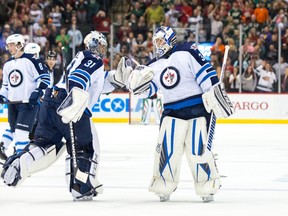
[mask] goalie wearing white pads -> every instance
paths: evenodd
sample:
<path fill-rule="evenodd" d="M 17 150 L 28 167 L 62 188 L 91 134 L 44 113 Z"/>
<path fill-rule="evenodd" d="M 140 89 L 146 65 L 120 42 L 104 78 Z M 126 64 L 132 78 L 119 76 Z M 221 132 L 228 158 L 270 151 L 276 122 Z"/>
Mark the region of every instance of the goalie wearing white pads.
<path fill-rule="evenodd" d="M 28 173 L 32 173 L 36 166 L 38 171 L 42 168 L 49 166 L 51 161 L 55 161 L 54 153 L 50 156 L 48 153 L 55 144 L 56 148 L 56 157 L 57 155 L 57 148 L 62 145 L 61 141 L 64 137 L 67 142 L 66 146 L 68 154 L 66 158 L 66 180 L 68 189 L 74 200 L 84 199 L 89 201 L 95 196 L 102 192 L 103 188 L 98 179 L 98 175 L 100 155 L 99 141 L 95 126 L 91 118 L 91 108 L 98 100 L 101 93 L 107 93 L 113 91 L 114 87 L 110 82 L 109 77 L 113 74 L 104 71 L 104 65 L 102 59 L 106 53 L 107 47 L 107 41 L 103 34 L 93 31 L 85 37 L 84 41 L 86 48 L 84 51 L 78 52 L 72 62 L 67 66 L 69 87 L 67 96 L 66 89 L 62 88 L 64 83 L 61 80 L 59 85 L 53 87 L 53 89 L 48 88 L 45 93 L 44 101 L 40 109 L 39 122 L 35 131 L 36 141 L 26 149 L 24 155 L 14 155 L 10 157 L 4 165 L 4 169 L 1 175 L 5 183 L 9 186 L 16 186 L 22 182 Z M 75 138 L 75 142 L 73 146 L 70 130 L 70 121 L 74 123 L 73 131 Z M 49 162 L 49 164 L 39 163 L 44 160 Z M 74 166 L 76 163 L 76 172 L 74 172 Z M 20 158 L 25 156 L 28 160 Z M 38 150 L 43 150 L 43 154 Z"/>
<path fill-rule="evenodd" d="M 158 98 L 157 94 L 156 94 L 149 98 L 143 98 L 143 105 L 142 112 L 141 123 L 145 124 L 145 125 L 149 124 L 151 116 L 151 112 L 155 113 L 154 114 L 154 120 L 156 124 L 160 124 L 160 120 L 162 111 L 162 103 L 161 98 Z"/>
<path fill-rule="evenodd" d="M 213 197 L 217 192 L 220 185 L 219 176 L 213 156 L 213 138 L 215 129 L 216 119 L 214 113 L 219 117 L 229 117 L 233 112 L 230 101 L 225 91 L 218 85 L 219 81 L 215 70 L 212 66 L 203 56 L 193 43 L 176 44 L 177 40 L 174 31 L 169 27 L 162 26 L 155 30 L 153 37 L 153 43 L 156 49 L 156 57 L 149 62 L 147 66 L 138 67 L 138 70 L 133 70 L 129 78 L 128 87 L 132 93 L 143 98 L 150 97 L 160 90 L 163 95 L 163 110 L 161 118 L 158 142 L 156 149 L 153 176 L 149 187 L 149 191 L 153 192 L 160 197 L 160 201 L 165 201 L 169 199 L 170 195 L 177 187 L 179 180 L 180 163 L 183 151 L 185 151 L 193 177 L 196 192 L 205 202 L 213 200 Z"/>

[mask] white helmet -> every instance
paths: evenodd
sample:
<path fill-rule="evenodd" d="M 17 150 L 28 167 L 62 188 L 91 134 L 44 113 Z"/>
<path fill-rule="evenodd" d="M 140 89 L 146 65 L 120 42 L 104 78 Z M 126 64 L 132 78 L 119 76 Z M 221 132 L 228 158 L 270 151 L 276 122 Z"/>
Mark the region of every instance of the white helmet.
<path fill-rule="evenodd" d="M 84 43 L 87 50 L 91 51 L 93 53 L 98 55 L 102 58 L 106 55 L 107 49 L 107 41 L 105 36 L 101 33 L 97 31 L 91 31 L 84 39 Z M 100 46 L 101 45 L 103 46 Z"/>
<path fill-rule="evenodd" d="M 6 40 L 6 44 L 9 45 L 7 44 L 14 43 L 16 45 L 22 45 L 20 46 L 22 47 L 17 49 L 22 49 L 24 47 L 25 41 L 23 36 L 19 34 L 14 34 L 9 36 L 8 36 Z M 6 45 L 6 49 L 8 50 L 8 48 Z"/>
<path fill-rule="evenodd" d="M 24 51 L 24 52 L 29 54 L 33 54 L 38 58 L 39 58 L 39 54 L 41 49 L 39 45 L 35 43 L 29 43 L 25 46 Z"/>
<path fill-rule="evenodd" d="M 172 47 L 176 44 L 177 40 L 175 32 L 170 27 L 160 26 L 161 27 L 157 28 L 153 36 L 153 43 L 156 49 L 156 57 L 159 58 L 165 55 L 168 51 L 172 49 Z"/>

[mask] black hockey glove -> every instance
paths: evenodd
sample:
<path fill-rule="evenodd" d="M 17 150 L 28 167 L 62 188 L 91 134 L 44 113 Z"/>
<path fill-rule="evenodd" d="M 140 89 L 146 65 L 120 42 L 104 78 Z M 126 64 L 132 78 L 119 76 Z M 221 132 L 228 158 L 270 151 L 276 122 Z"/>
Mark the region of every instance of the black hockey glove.
<path fill-rule="evenodd" d="M 7 98 L 2 95 L 0 95 L 0 103 L 8 102 L 9 100 Z"/>
<path fill-rule="evenodd" d="M 42 89 L 37 88 L 37 89 L 34 90 L 31 94 L 29 98 L 29 104 L 32 108 L 37 105 L 37 100 L 41 97 L 43 96 L 43 92 Z"/>

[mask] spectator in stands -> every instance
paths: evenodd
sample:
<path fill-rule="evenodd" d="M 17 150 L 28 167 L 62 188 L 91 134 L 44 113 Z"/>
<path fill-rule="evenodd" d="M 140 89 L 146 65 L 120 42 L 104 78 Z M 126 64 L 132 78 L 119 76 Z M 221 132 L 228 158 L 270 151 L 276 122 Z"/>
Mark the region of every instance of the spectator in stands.
<path fill-rule="evenodd" d="M 278 50 L 276 49 L 274 44 L 272 42 L 269 46 L 268 52 L 266 54 L 266 59 L 269 60 L 271 65 L 273 65 L 277 63 L 278 59 Z"/>
<path fill-rule="evenodd" d="M 276 76 L 272 67 L 269 61 L 265 60 L 260 66 L 256 68 L 255 72 L 258 76 L 259 77 L 258 82 L 256 87 L 256 91 L 259 92 L 273 92 L 275 91 L 274 87 L 277 81 Z"/>
<path fill-rule="evenodd" d="M 87 18 L 88 2 L 87 0 L 76 0 L 75 3 L 75 8 L 77 15 L 77 16 L 79 23 L 83 24 L 86 23 Z"/>
<path fill-rule="evenodd" d="M 179 11 L 175 9 L 175 5 L 171 3 L 170 8 L 165 14 L 165 26 L 168 26 L 173 28 L 177 28 L 178 26 L 178 18 L 180 17 L 180 13 Z"/>
<path fill-rule="evenodd" d="M 72 22 L 71 26 L 67 33 L 67 35 L 69 39 L 68 52 L 69 56 L 67 60 L 67 62 L 69 62 L 74 58 L 77 53 L 77 52 L 81 50 L 81 46 L 83 42 L 83 36 L 81 32 L 77 27 L 77 20 L 75 16 Z"/>
<path fill-rule="evenodd" d="M 242 91 L 245 92 L 254 92 L 257 84 L 257 76 L 254 72 L 253 66 L 249 65 L 242 75 L 241 77 L 242 87 Z"/>
<path fill-rule="evenodd" d="M 188 27 L 188 21 L 191 16 L 192 16 L 193 12 L 193 8 L 189 5 L 187 0 L 183 0 L 182 2 L 183 4 L 180 18 L 179 18 L 181 23 L 184 28 Z"/>
<path fill-rule="evenodd" d="M 287 69 L 286 67 L 284 76 L 282 80 L 281 91 L 284 92 L 288 92 L 288 67 Z"/>
<path fill-rule="evenodd" d="M 88 5 L 87 20 L 89 23 L 92 22 L 93 17 L 98 13 L 100 9 L 100 5 L 98 1 L 96 0 L 89 0 Z"/>
<path fill-rule="evenodd" d="M 61 42 L 62 46 L 64 46 L 67 51 L 68 49 L 68 47 L 70 39 L 69 35 L 66 34 L 66 28 L 63 27 L 62 29 L 61 27 L 60 34 L 57 35 L 55 40 L 56 44 L 59 42 Z"/>
<path fill-rule="evenodd" d="M 106 36 L 110 33 L 110 29 L 111 21 L 109 17 L 110 16 L 107 16 L 105 11 L 101 10 L 93 17 L 93 23 L 96 30 L 102 33 Z"/>
<path fill-rule="evenodd" d="M 144 15 L 146 17 L 147 25 L 149 30 L 152 29 L 152 28 L 154 24 L 157 26 L 158 26 L 164 22 L 165 18 L 165 14 L 163 8 L 159 3 L 159 0 L 152 0 L 151 5 L 148 7 L 147 7 L 145 12 Z"/>
<path fill-rule="evenodd" d="M 254 14 L 257 22 L 261 25 L 265 24 L 268 20 L 269 16 L 269 12 L 267 8 L 265 6 L 263 1 L 261 0 L 258 3 L 258 4 L 254 11 Z"/>
<path fill-rule="evenodd" d="M 280 81 L 281 79 L 282 81 L 285 74 L 286 68 L 288 68 L 288 63 L 284 61 L 284 57 L 282 55 L 280 58 L 280 65 L 278 62 L 272 65 L 273 68 L 276 73 L 277 80 L 279 81 L 279 72 L 280 70 L 280 79 L 281 77 Z"/>
<path fill-rule="evenodd" d="M 216 39 L 218 35 L 222 32 L 223 28 L 223 23 L 220 18 L 219 14 L 216 13 L 216 11 L 218 8 L 218 6 L 214 6 L 216 7 L 212 10 L 210 14 L 208 14 L 208 18 L 210 19 L 211 23 L 211 36 L 210 40 L 211 42 L 215 42 Z"/>
<path fill-rule="evenodd" d="M 235 28 L 240 24 L 241 20 L 242 13 L 240 9 L 239 10 L 239 5 L 237 1 L 235 1 L 234 0 L 233 5 L 231 9 L 228 14 L 228 15 L 232 17 L 234 26 Z"/>
<path fill-rule="evenodd" d="M 59 5 L 54 5 L 52 8 L 50 13 L 49 14 L 49 18 L 51 19 L 52 25 L 56 27 L 57 31 L 57 33 L 59 33 L 62 26 L 62 16 L 61 9 Z"/>
<path fill-rule="evenodd" d="M 224 56 L 223 55 L 225 51 L 225 46 L 222 41 L 221 37 L 217 37 L 215 42 L 211 48 L 212 49 L 210 49 L 212 53 L 215 53 L 220 56 Z"/>

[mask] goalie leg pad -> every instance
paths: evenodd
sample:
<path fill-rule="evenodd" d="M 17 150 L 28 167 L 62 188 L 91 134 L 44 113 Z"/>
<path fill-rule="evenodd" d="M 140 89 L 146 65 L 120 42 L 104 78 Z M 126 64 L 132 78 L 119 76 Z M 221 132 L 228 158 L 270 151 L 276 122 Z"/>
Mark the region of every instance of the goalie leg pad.
<path fill-rule="evenodd" d="M 196 194 L 202 197 L 215 194 L 218 190 L 220 186 L 220 178 L 216 164 L 214 159 L 213 154 L 209 149 L 210 149 L 207 145 L 208 142 L 207 127 L 206 119 L 202 117 L 189 120 L 189 124 L 187 134 L 185 141 L 185 151 L 189 167 L 193 176 L 195 186 Z M 211 132 L 211 130 L 208 131 Z"/>
<path fill-rule="evenodd" d="M 147 124 L 149 123 L 150 119 L 151 112 L 152 106 L 152 100 L 150 99 L 144 98 L 143 101 L 143 106 L 142 115 L 141 122 L 146 125 Z"/>
<path fill-rule="evenodd" d="M 158 140 L 158 142 L 155 153 L 153 177 L 149 187 L 149 191 L 153 192 L 159 195 L 169 195 L 176 190 L 179 180 L 180 170 L 185 138 L 188 125 L 187 121 L 175 118 L 169 117 L 165 117 L 161 125 Z"/>
<path fill-rule="evenodd" d="M 90 197 L 91 198 L 99 194 L 103 193 L 103 185 L 99 183 L 97 179 L 98 163 L 98 156 L 95 152 L 93 153 L 89 153 L 82 151 L 77 151 L 77 161 L 78 169 L 82 172 L 76 172 L 76 177 L 73 176 L 71 168 L 71 156 L 68 154 L 66 158 L 66 181 L 68 188 L 71 193 L 73 198 L 77 200 Z"/>
<path fill-rule="evenodd" d="M 15 154 L 9 157 L 3 166 L 3 170 L 0 176 L 4 179 L 4 183 L 9 186 L 19 186 L 27 177 L 33 173 L 37 172 L 44 169 L 48 167 L 56 161 L 61 155 L 63 153 L 64 147 L 56 154 L 56 145 L 50 145 L 49 147 L 45 148 L 37 146 L 32 143 L 27 146 L 21 153 Z"/>
<path fill-rule="evenodd" d="M 74 87 L 63 101 L 57 110 L 57 112 L 62 118 L 63 123 L 67 123 L 71 122 L 71 121 L 75 123 L 82 117 L 83 113 L 88 105 L 89 93 L 79 88 L 75 87 Z"/>

